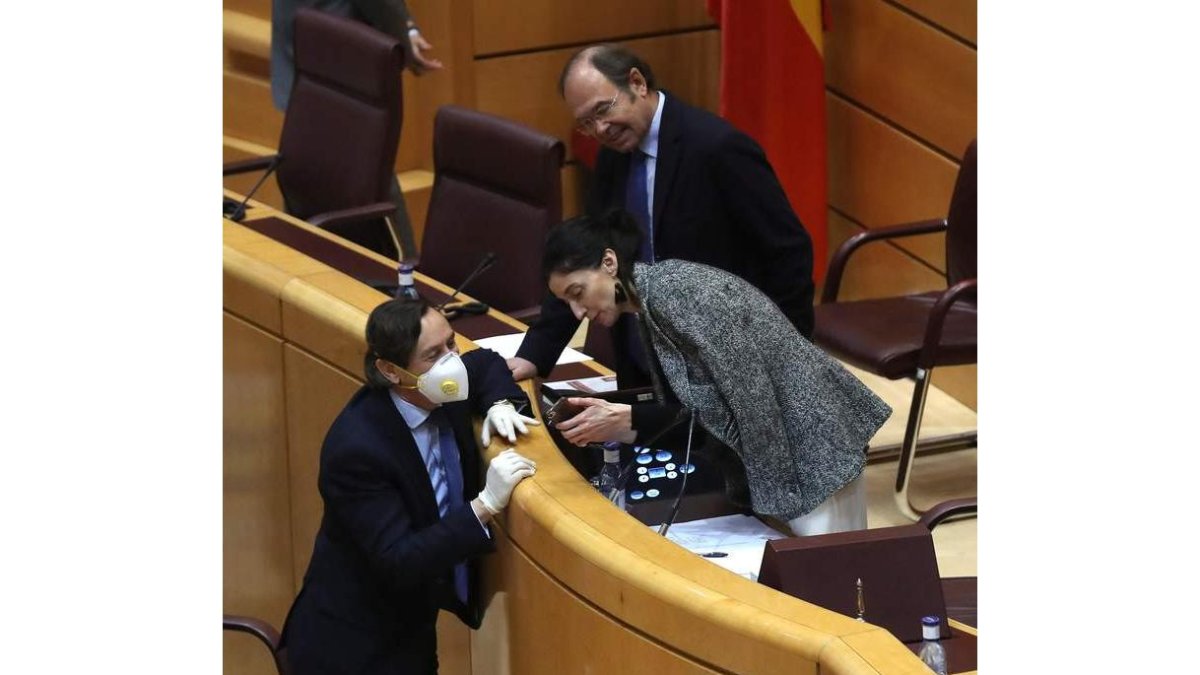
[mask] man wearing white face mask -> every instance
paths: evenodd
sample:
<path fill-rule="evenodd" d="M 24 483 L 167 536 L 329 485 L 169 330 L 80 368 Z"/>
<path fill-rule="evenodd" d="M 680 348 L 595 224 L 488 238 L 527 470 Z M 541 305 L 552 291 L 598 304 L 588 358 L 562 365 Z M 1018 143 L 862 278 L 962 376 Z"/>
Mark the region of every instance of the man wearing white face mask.
<path fill-rule="evenodd" d="M 486 446 L 493 431 L 511 441 L 537 421 L 517 414 L 513 402 L 528 404 L 500 355 L 482 348 L 459 357 L 448 321 L 424 301 L 391 300 L 374 309 L 367 322 L 366 386 L 357 391 L 330 428 L 322 448 L 318 484 L 326 508 L 303 585 L 286 620 L 283 635 L 293 673 L 374 672 L 437 673 L 436 621 L 439 608 L 451 611 L 473 629 L 481 624 L 475 558 L 495 548 L 486 524 L 506 506 L 517 483 L 535 472 L 535 463 L 509 448 L 490 461 L 483 489 L 479 489 L 480 456 L 471 427 L 471 412 L 486 414 L 482 440 Z"/>

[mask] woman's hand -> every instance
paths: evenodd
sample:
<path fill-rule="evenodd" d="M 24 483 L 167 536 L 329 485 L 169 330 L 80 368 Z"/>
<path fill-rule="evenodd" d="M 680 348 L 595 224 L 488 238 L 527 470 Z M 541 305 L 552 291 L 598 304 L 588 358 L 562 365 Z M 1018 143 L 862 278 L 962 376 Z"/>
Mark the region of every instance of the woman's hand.
<path fill-rule="evenodd" d="M 632 428 L 631 406 L 627 404 L 618 404 L 592 397 L 570 397 L 569 403 L 583 407 L 583 411 L 567 420 L 555 425 L 567 441 L 577 446 L 608 441 L 618 441 L 630 443 L 635 439 L 636 433 Z"/>

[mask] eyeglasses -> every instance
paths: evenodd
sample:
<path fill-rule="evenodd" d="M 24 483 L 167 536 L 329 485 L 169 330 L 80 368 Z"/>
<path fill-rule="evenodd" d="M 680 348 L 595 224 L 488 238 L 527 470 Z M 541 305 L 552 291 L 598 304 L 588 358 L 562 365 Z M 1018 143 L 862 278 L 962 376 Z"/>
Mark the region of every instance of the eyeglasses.
<path fill-rule="evenodd" d="M 576 121 L 576 129 L 582 133 L 592 133 L 598 122 L 605 120 L 618 103 L 620 92 L 618 91 L 610 101 L 599 104 L 591 115 L 582 119 Z"/>

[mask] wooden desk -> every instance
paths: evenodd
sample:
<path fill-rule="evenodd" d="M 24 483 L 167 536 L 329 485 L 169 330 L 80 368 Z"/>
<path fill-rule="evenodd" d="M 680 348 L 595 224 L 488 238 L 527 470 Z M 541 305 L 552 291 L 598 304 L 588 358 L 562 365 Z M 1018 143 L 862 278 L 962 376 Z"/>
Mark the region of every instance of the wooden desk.
<path fill-rule="evenodd" d="M 497 551 L 485 563 L 486 616 L 480 631 L 470 632 L 452 619 L 438 623 L 441 673 L 575 673 L 579 672 L 921 674 L 927 672 L 910 650 L 884 630 L 823 609 L 746 580 L 680 548 L 606 502 L 567 463 L 542 427 L 535 427 L 516 446 L 538 462 L 538 474 L 518 487 L 508 510 L 496 521 Z M 361 382 L 364 351 L 362 333 L 368 313 L 386 297 L 335 268 L 262 233 L 276 227 L 322 247 L 333 241 L 389 278 L 394 263 L 257 204 L 241 225 L 224 220 L 225 410 L 225 612 L 256 615 L 279 626 L 302 579 L 322 510 L 315 486 L 320 445 L 330 422 Z M 417 275 L 427 292 L 449 293 L 451 288 Z M 489 319 L 516 330 L 522 325 L 494 312 Z M 488 460 L 504 447 L 495 442 L 483 452 Z M 250 659 L 229 649 L 227 663 Z M 531 382 L 525 382 L 526 393 L 536 398 Z"/>

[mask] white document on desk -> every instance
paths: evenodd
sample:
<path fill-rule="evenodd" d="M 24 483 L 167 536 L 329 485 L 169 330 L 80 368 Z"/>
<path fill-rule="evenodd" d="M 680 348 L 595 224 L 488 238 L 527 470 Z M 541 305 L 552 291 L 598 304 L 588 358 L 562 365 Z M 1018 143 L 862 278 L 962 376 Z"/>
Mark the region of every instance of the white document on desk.
<path fill-rule="evenodd" d="M 524 337 L 524 333 L 501 335 L 473 340 L 480 347 L 491 349 L 507 360 L 515 356 Z M 586 361 L 592 359 L 588 355 L 571 348 L 565 348 L 556 364 L 562 364 Z"/>
<path fill-rule="evenodd" d="M 690 551 L 702 555 L 706 553 L 724 553 L 724 557 L 704 557 L 709 561 L 753 581 L 757 581 L 766 541 L 788 537 L 754 517 L 739 514 L 716 517 L 672 524 L 667 533 L 667 538 Z"/>

